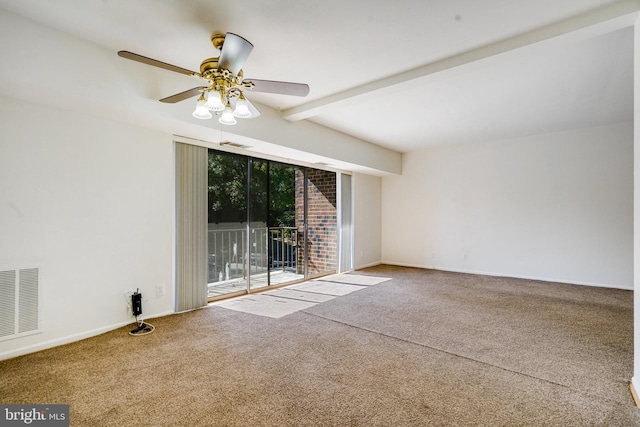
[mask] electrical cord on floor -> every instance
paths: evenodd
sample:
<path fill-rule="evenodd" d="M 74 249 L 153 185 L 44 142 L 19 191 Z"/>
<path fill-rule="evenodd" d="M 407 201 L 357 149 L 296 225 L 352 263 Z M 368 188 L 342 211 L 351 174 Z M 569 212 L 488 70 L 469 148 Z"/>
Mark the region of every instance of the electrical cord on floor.
<path fill-rule="evenodd" d="M 145 323 L 145 322 L 141 320 L 138 323 L 138 319 L 136 315 L 136 322 L 138 325 L 137 327 L 129 332 L 130 335 L 135 336 L 139 336 L 146 335 L 152 333 L 155 329 L 155 327 L 149 323 Z"/>

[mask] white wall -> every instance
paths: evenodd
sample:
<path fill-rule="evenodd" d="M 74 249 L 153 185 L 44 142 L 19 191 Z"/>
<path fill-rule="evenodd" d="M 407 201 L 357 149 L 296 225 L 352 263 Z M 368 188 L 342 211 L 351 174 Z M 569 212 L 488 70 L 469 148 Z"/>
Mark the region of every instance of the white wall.
<path fill-rule="evenodd" d="M 353 175 L 352 186 L 353 184 L 354 230 L 354 268 L 356 269 L 379 264 L 382 258 L 381 247 L 381 178 L 357 173 Z"/>
<path fill-rule="evenodd" d="M 451 270 L 633 289 L 633 123 L 615 125 L 487 143 L 432 148 L 404 156 L 403 175 L 382 178 L 382 260 L 387 263 Z"/>
<path fill-rule="evenodd" d="M 638 17 L 635 23 L 634 30 L 634 136 L 634 220 L 636 225 L 634 228 L 634 284 L 637 285 L 640 281 L 640 65 L 640 23 L 640 17 Z M 634 374 L 632 379 L 633 390 L 636 396 L 640 396 L 640 292 L 634 292 Z"/>
<path fill-rule="evenodd" d="M 173 145 L 171 135 L 117 122 L 0 97 L 0 128 L 2 132 L 0 149 L 0 268 L 41 267 L 42 333 L 0 342 L 0 359 L 91 335 L 132 322 L 123 292 L 139 288 L 143 295 L 143 317 L 172 312 L 173 308 Z M 165 286 L 165 296 L 156 296 L 156 285 Z"/>

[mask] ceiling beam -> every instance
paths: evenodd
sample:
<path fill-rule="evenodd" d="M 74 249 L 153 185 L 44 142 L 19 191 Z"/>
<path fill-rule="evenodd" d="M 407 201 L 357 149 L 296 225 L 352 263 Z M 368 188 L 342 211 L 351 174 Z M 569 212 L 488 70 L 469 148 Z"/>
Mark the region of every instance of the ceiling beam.
<path fill-rule="evenodd" d="M 453 76 L 458 73 L 468 72 L 471 66 L 503 54 L 544 42 L 572 41 L 584 39 L 628 27 L 633 26 L 640 10 L 640 0 L 623 0 L 531 31 L 431 63 L 385 78 L 359 86 L 291 108 L 281 111 L 282 116 L 289 121 L 304 120 L 338 107 L 346 107 L 398 91 L 409 90 L 417 84 L 424 84 Z"/>

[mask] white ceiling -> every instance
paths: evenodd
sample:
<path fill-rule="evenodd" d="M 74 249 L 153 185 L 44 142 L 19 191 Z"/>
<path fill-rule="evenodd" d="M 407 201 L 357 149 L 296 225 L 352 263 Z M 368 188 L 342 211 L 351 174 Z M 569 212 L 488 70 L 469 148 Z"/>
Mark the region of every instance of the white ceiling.
<path fill-rule="evenodd" d="M 346 0 L 305 1 L 297 0 L 230 1 L 194 0 L 0 0 L 0 7 L 7 10 L 97 44 L 113 51 L 126 50 L 196 71 L 203 59 L 218 55 L 208 39 L 213 32 L 234 32 L 253 42 L 254 49 L 244 66 L 244 77 L 308 83 L 312 89 L 306 98 L 254 93 L 251 100 L 281 110 L 284 117 L 293 120 L 304 119 L 403 153 L 434 145 L 501 139 L 632 120 L 633 108 L 633 28 L 623 25 L 608 25 L 609 20 L 637 8 L 637 2 L 604 0 L 405 0 L 394 1 Z M 149 79 L 158 79 L 158 87 L 179 86 L 184 90 L 200 84 L 196 79 L 190 87 L 184 76 L 161 70 L 149 73 Z"/>

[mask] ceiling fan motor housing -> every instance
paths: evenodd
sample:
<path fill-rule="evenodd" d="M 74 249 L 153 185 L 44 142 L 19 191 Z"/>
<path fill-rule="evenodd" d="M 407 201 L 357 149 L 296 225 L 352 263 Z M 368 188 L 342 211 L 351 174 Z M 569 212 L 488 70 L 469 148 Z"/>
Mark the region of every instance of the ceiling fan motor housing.
<path fill-rule="evenodd" d="M 200 72 L 203 76 L 204 77 L 212 71 L 217 71 L 218 69 L 218 57 L 214 57 L 216 58 L 209 58 L 204 60 L 201 64 L 200 68 Z"/>
<path fill-rule="evenodd" d="M 225 35 L 221 34 L 213 34 L 211 37 L 211 41 L 213 45 L 216 49 L 221 50 L 225 39 Z"/>

